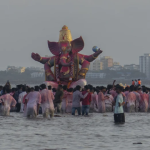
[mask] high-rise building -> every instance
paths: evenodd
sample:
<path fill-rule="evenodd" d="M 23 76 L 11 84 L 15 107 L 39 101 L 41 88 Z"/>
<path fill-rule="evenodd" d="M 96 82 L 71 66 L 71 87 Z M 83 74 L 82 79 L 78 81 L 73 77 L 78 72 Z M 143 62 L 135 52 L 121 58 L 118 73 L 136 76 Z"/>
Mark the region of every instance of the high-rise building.
<path fill-rule="evenodd" d="M 92 70 L 97 71 L 102 70 L 102 64 L 101 64 L 99 59 L 98 59 L 93 62 L 93 66 Z"/>
<path fill-rule="evenodd" d="M 100 59 L 100 63 L 102 67 L 102 70 L 106 69 L 113 66 L 113 58 L 112 58 L 108 56 L 105 56 Z"/>
<path fill-rule="evenodd" d="M 103 70 L 113 66 L 114 64 L 113 63 L 113 59 L 111 57 L 105 56 L 101 58 L 99 59 L 101 60 L 98 59 L 94 61 L 91 68 L 93 68 L 91 69 L 95 71 L 102 70 Z"/>
<path fill-rule="evenodd" d="M 139 58 L 140 72 L 145 73 L 148 79 L 149 78 L 150 80 L 150 54 L 149 53 L 145 53 L 147 54 L 144 54 L 144 56 L 140 56 Z"/>

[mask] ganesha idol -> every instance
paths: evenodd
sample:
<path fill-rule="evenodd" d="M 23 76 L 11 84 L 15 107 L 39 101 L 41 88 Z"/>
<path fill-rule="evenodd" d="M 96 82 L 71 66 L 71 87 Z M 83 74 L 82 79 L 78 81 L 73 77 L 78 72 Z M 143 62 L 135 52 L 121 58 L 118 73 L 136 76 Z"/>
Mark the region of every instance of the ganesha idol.
<path fill-rule="evenodd" d="M 99 48 L 94 54 L 90 55 L 84 55 L 79 53 L 84 47 L 84 42 L 82 38 L 82 37 L 72 40 L 71 32 L 70 31 L 67 26 L 63 26 L 61 31 L 60 32 L 59 37 L 59 41 L 57 42 L 52 42 L 48 41 L 48 45 L 50 52 L 55 56 L 49 57 L 42 57 L 38 54 L 36 53 L 32 53 L 31 57 L 36 61 L 40 62 L 40 63 L 44 64 L 45 74 L 45 84 L 50 85 L 56 89 L 59 84 L 65 85 L 69 88 L 70 87 L 74 88 L 76 85 L 80 85 L 82 87 L 87 84 L 86 80 L 85 79 L 86 74 L 89 69 L 90 63 L 91 62 L 97 58 L 102 52 Z M 54 65 L 54 72 L 52 72 L 51 67 L 53 67 Z"/>

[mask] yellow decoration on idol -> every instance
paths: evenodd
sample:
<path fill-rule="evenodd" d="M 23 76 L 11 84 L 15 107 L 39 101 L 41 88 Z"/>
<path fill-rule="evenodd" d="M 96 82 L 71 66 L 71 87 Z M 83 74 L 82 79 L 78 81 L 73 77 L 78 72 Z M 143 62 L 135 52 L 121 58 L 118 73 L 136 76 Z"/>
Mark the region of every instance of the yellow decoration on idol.
<path fill-rule="evenodd" d="M 62 28 L 62 30 L 60 30 L 59 38 L 59 42 L 71 42 L 72 41 L 72 37 L 71 32 L 65 24 Z"/>

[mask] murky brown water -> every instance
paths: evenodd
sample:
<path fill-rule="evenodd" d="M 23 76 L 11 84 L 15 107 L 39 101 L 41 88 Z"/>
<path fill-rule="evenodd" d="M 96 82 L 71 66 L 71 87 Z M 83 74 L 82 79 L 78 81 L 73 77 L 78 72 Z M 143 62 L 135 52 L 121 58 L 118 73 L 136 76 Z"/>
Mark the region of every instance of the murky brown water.
<path fill-rule="evenodd" d="M 11 113 L 11 117 L 4 117 L 0 116 L 0 150 L 52 150 L 50 149 L 59 150 L 65 149 L 70 150 L 104 150 L 102 149 L 109 150 L 150 150 L 150 114 L 146 113 L 140 113 L 126 114 L 126 123 L 122 125 L 115 125 L 113 121 L 113 113 L 99 114 L 95 113 L 90 115 L 90 117 L 74 117 L 70 115 L 64 115 L 61 117 L 56 117 L 50 120 L 44 119 L 40 116 L 33 120 L 22 117 L 22 114 L 15 113 Z M 143 144 L 132 144 L 140 142 Z"/>

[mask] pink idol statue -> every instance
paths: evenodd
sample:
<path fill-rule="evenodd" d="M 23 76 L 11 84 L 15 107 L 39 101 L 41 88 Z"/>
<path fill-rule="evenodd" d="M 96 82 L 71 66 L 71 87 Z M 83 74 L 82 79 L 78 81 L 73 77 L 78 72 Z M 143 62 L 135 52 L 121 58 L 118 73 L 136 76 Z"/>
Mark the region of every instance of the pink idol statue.
<path fill-rule="evenodd" d="M 67 85 L 69 89 L 69 87 L 73 87 L 73 89 L 76 85 L 80 85 L 82 87 L 87 84 L 86 80 L 85 79 L 86 74 L 89 69 L 90 63 L 91 62 L 97 58 L 99 54 L 103 52 L 99 49 L 97 49 L 94 54 L 90 55 L 84 55 L 77 52 L 80 52 L 84 47 L 84 42 L 82 38 L 83 37 L 76 38 L 78 39 L 72 40 L 72 38 L 71 33 L 67 26 L 63 26 L 59 36 L 59 42 L 52 42 L 48 41 L 48 46 L 51 52 L 54 56 L 50 57 L 42 57 L 38 54 L 36 53 L 32 53 L 31 57 L 36 61 L 40 62 L 40 63 L 44 64 L 45 74 L 45 81 L 47 85 L 51 85 L 52 87 L 57 88 L 58 84 L 60 84 Z M 51 67 L 54 67 L 54 72 L 52 72 Z M 81 67 L 78 66 L 81 65 Z"/>

